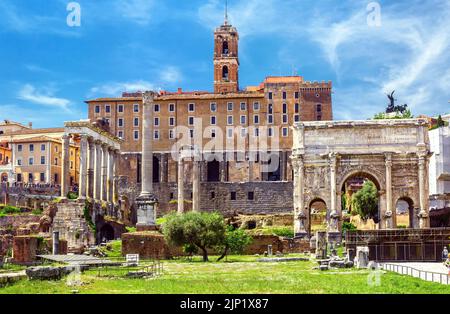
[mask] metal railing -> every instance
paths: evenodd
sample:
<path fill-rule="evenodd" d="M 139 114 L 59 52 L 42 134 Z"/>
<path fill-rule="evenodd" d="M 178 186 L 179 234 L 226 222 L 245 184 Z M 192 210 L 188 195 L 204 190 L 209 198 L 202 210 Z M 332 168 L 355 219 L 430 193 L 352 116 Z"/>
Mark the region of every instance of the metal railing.
<path fill-rule="evenodd" d="M 404 265 L 393 264 L 387 263 L 383 263 L 382 266 L 383 270 L 395 272 L 403 275 L 407 275 L 427 281 L 436 282 L 442 284 L 449 285 L 450 283 L 449 275 L 447 274 L 428 271 L 417 269 L 413 267 Z"/>

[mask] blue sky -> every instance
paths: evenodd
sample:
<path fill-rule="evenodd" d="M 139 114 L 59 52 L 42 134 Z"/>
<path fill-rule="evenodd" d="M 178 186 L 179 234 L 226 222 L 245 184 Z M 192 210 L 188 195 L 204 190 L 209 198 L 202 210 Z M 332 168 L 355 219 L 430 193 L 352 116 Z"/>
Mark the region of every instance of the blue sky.
<path fill-rule="evenodd" d="M 35 127 L 61 126 L 64 121 L 87 118 L 85 100 L 93 97 L 118 96 L 125 90 L 159 89 L 174 90 L 178 87 L 188 90 L 211 90 L 213 73 L 212 56 L 214 28 L 223 22 L 224 0 L 78 0 L 81 7 L 81 26 L 72 28 L 66 25 L 68 0 L 0 0 L 0 119 L 9 119 L 25 123 L 31 120 Z M 230 21 L 240 31 L 240 87 L 259 84 L 267 75 L 290 75 L 296 72 L 307 80 L 332 80 L 334 85 L 334 119 L 365 119 L 384 109 L 387 102 L 386 93 L 395 89 L 399 104 L 408 103 L 414 114 L 436 114 L 450 112 L 450 0 L 415 1 L 378 1 L 381 9 L 381 27 L 370 27 L 367 22 L 367 5 L 372 1 L 358 0 L 327 0 L 319 1 L 297 0 L 229 0 Z"/>

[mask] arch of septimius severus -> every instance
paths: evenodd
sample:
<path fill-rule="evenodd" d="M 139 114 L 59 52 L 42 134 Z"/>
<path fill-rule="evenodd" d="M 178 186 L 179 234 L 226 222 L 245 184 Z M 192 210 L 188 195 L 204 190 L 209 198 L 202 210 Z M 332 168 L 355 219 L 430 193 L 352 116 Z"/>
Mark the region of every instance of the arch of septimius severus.
<path fill-rule="evenodd" d="M 294 174 L 294 198 L 295 232 L 297 237 L 308 237 L 310 233 L 310 213 L 312 202 L 319 200 L 326 204 L 328 233 L 338 235 L 341 227 L 342 214 L 341 201 L 344 184 L 351 178 L 362 177 L 370 179 L 377 187 L 379 198 L 379 229 L 396 229 L 395 203 L 399 200 L 406 200 L 411 208 L 411 227 L 420 228 L 429 228 L 428 207 L 428 162 L 430 155 L 427 122 L 424 118 L 405 120 L 332 121 L 299 123 L 294 126 L 293 162 Z"/>

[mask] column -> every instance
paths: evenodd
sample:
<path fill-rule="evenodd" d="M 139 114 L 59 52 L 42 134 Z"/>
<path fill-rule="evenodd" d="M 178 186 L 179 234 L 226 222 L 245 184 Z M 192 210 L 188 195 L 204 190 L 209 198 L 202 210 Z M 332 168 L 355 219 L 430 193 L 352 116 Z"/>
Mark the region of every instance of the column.
<path fill-rule="evenodd" d="M 64 135 L 62 138 L 62 146 L 63 144 L 62 153 L 62 161 L 61 182 L 61 198 L 66 198 L 69 191 L 70 177 L 70 135 Z"/>
<path fill-rule="evenodd" d="M 101 172 L 102 154 L 101 141 L 96 140 L 98 141 L 95 141 L 95 153 L 94 174 L 94 199 L 99 200 L 101 200 Z"/>
<path fill-rule="evenodd" d="M 118 150 L 114 150 L 113 153 L 113 188 L 112 192 L 113 196 L 113 202 L 114 204 L 118 204 L 119 197 L 118 194 L 118 177 L 119 157 L 120 151 Z"/>
<path fill-rule="evenodd" d="M 393 211 L 392 204 L 393 206 L 392 195 L 392 154 L 386 154 L 385 156 L 386 178 L 386 211 L 384 214 L 385 223 L 386 229 L 390 229 L 394 227 L 393 220 Z"/>
<path fill-rule="evenodd" d="M 95 155 L 95 146 L 93 141 L 92 138 L 89 138 L 88 143 L 89 149 L 88 156 L 88 160 L 87 181 L 87 194 L 88 198 L 94 198 L 94 175 Z"/>
<path fill-rule="evenodd" d="M 200 161 L 194 158 L 193 163 L 193 186 L 192 190 L 193 194 L 193 205 L 192 210 L 195 211 L 200 211 Z"/>
<path fill-rule="evenodd" d="M 113 203 L 113 191 L 114 171 L 114 153 L 112 148 L 110 147 L 108 150 L 108 158 L 107 187 L 107 198 L 106 196 L 107 201 L 111 204 Z"/>
<path fill-rule="evenodd" d="M 297 156 L 293 158 L 294 176 L 293 180 L 294 190 L 294 221 L 295 237 L 305 237 L 307 234 L 307 230 L 309 229 L 307 225 L 307 213 L 305 212 L 304 197 L 304 165 L 303 156 Z"/>
<path fill-rule="evenodd" d="M 88 162 L 87 158 L 88 152 L 88 137 L 85 135 L 81 135 L 80 146 L 80 163 L 79 184 L 79 199 L 82 200 L 86 199 L 87 193 L 87 170 Z"/>
<path fill-rule="evenodd" d="M 227 167 L 228 169 L 227 160 L 227 153 L 223 153 L 222 161 L 219 163 L 220 175 L 220 182 L 226 182 L 227 180 Z"/>
<path fill-rule="evenodd" d="M 337 160 L 337 153 L 330 153 L 329 157 L 330 167 L 330 216 L 328 228 L 328 232 L 334 233 L 339 231 L 338 228 L 339 213 L 336 204 L 336 187 L 337 181 L 336 183 Z"/>
<path fill-rule="evenodd" d="M 107 201 L 107 184 L 108 164 L 108 147 L 107 145 L 103 143 L 101 147 L 102 149 L 102 157 L 101 178 L 101 200 L 103 201 Z"/>
<path fill-rule="evenodd" d="M 157 93 L 151 92 L 145 92 L 143 96 L 143 115 L 142 140 L 142 147 L 141 176 L 142 178 L 141 193 L 136 200 L 137 208 L 137 227 L 138 231 L 153 230 L 156 228 L 156 212 L 157 200 L 153 192 L 153 144 L 153 119 L 154 99 Z"/>
<path fill-rule="evenodd" d="M 429 227 L 428 214 L 428 198 L 426 188 L 426 181 L 425 168 L 427 165 L 427 153 L 418 153 L 418 161 L 419 193 L 419 200 L 420 204 L 419 221 L 419 228 L 423 229 Z"/>
<path fill-rule="evenodd" d="M 178 159 L 178 187 L 178 214 L 180 214 L 184 213 L 184 163 L 182 154 L 180 151 Z"/>

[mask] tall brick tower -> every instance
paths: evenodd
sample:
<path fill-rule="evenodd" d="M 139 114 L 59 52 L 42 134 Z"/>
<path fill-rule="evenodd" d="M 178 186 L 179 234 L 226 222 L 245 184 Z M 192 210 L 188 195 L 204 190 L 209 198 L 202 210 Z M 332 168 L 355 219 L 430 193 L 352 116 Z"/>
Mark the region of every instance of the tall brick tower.
<path fill-rule="evenodd" d="M 239 90 L 238 75 L 239 68 L 238 47 L 239 36 L 236 28 L 228 23 L 228 18 L 227 11 L 226 9 L 224 24 L 216 29 L 214 36 L 215 41 L 214 58 L 214 93 L 223 93 L 236 92 Z"/>

